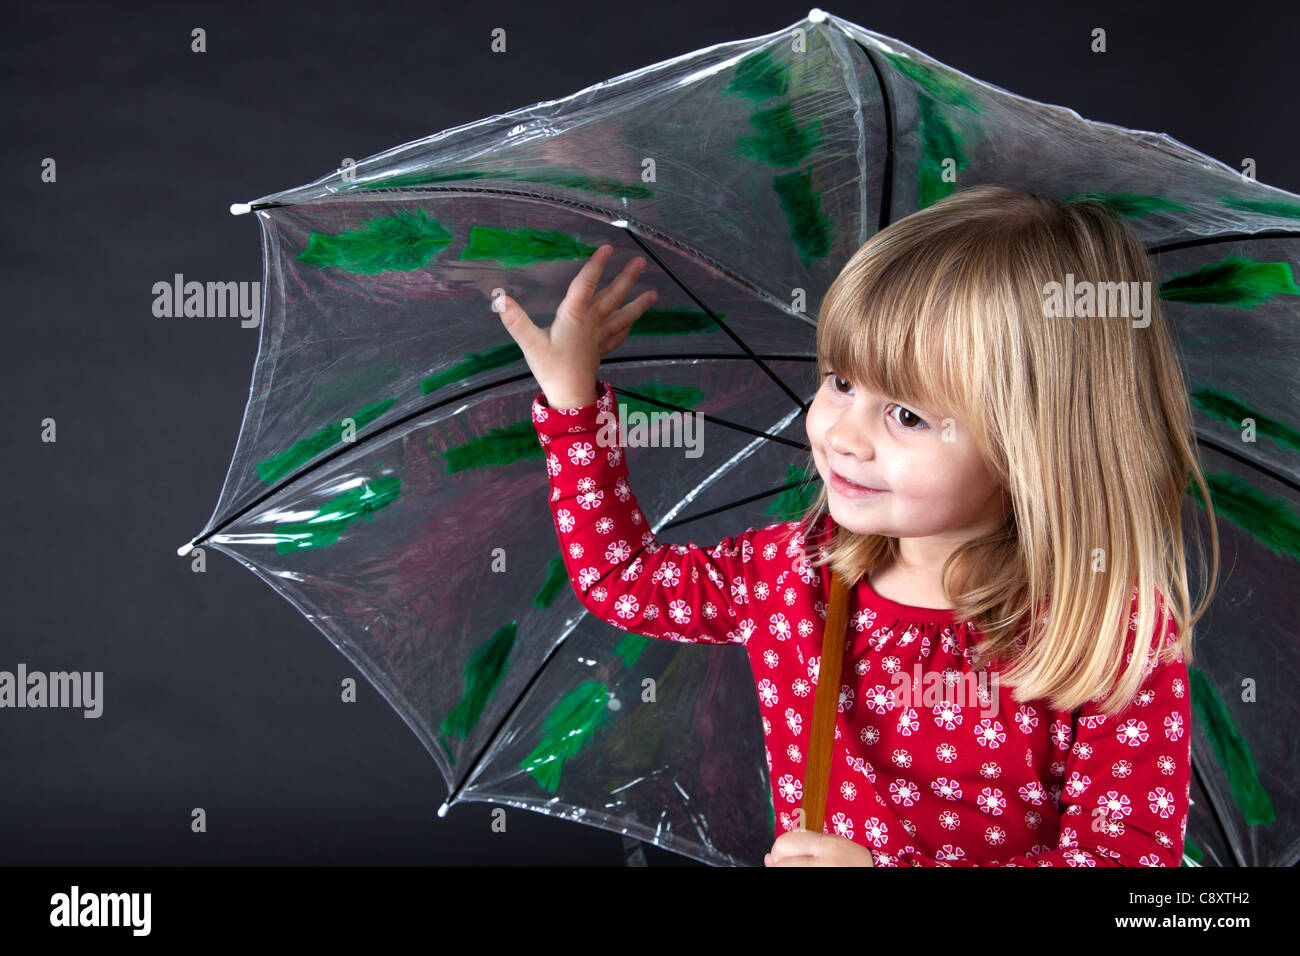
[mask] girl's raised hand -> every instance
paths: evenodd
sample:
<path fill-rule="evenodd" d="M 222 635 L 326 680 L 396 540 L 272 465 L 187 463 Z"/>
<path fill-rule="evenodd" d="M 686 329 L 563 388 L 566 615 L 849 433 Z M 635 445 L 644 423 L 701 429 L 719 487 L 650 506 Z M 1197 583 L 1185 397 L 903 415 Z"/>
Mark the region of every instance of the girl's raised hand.
<path fill-rule="evenodd" d="M 493 299 L 492 308 L 500 313 L 504 326 L 523 352 L 526 361 L 551 407 L 558 409 L 578 407 L 597 400 L 596 383 L 600 359 L 625 339 L 632 324 L 658 297 L 654 290 L 647 291 L 628 304 L 619 307 L 644 267 L 646 261 L 639 257 L 632 260 L 606 288 L 597 293 L 600 276 L 613 251 L 613 246 L 606 244 L 597 249 L 573 279 L 550 327 L 544 330 L 535 325 L 524 310 L 508 296 L 500 295 Z"/>

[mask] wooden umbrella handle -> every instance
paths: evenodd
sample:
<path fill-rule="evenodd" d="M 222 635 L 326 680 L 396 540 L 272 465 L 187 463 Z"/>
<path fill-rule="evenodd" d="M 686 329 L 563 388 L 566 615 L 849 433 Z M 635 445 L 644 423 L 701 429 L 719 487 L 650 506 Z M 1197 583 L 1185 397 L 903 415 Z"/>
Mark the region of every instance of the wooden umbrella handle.
<path fill-rule="evenodd" d="M 804 828 L 815 833 L 823 832 L 836 719 L 838 708 L 847 624 L 848 588 L 835 572 L 831 571 L 830 601 L 824 630 L 810 741 L 807 757 L 802 804 Z"/>

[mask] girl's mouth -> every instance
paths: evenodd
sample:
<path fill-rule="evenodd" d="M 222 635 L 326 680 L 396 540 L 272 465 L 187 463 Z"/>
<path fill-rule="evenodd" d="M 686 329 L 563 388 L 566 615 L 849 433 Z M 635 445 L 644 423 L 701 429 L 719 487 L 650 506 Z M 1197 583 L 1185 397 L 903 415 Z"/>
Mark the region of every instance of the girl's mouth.
<path fill-rule="evenodd" d="M 835 472 L 831 469 L 831 486 L 839 493 L 849 497 L 857 497 L 864 498 L 876 496 L 885 493 L 883 490 L 870 488 L 854 483 Z"/>

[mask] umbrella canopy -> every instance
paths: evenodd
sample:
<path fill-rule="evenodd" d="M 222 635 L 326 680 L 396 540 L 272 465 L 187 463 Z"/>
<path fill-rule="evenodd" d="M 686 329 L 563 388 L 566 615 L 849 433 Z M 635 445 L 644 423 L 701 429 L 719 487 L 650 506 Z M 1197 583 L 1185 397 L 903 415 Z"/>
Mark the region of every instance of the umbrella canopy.
<path fill-rule="evenodd" d="M 700 413 L 709 439 L 693 448 L 628 447 L 639 504 L 663 539 L 712 544 L 743 530 L 797 517 L 813 495 L 802 415 L 817 386 L 814 343 L 819 300 L 846 260 L 877 230 L 962 186 L 994 182 L 1059 198 L 1097 194 L 1126 216 L 1151 250 L 1186 369 L 1230 574 L 1200 629 L 1192 673 L 1194 774 L 1185 863 L 1211 865 L 1290 865 L 1300 854 L 1295 778 L 1285 763 L 1300 711 L 1285 689 L 1298 672 L 1288 574 L 1300 550 L 1294 324 L 1300 197 L 1264 186 L 1164 135 L 1096 123 L 972 79 L 895 40 L 816 10 L 789 29 L 698 51 L 597 84 L 570 96 L 441 132 L 245 205 L 262 226 L 265 267 L 259 348 L 237 446 L 211 519 L 178 553 L 209 545 L 241 562 L 300 609 L 388 700 L 436 760 L 456 801 L 492 801 L 599 825 L 713 864 L 760 863 L 774 836 L 774 814 L 753 677 L 743 647 L 687 645 L 626 633 L 584 611 L 568 581 L 546 500 L 547 474 L 528 408 L 538 386 L 487 303 L 503 288 L 540 322 L 557 307 L 580 261 L 609 241 L 619 261 L 645 254 L 643 282 L 660 296 L 601 370 L 632 410 Z M 1192 527 L 1206 518 L 1191 496 Z"/>

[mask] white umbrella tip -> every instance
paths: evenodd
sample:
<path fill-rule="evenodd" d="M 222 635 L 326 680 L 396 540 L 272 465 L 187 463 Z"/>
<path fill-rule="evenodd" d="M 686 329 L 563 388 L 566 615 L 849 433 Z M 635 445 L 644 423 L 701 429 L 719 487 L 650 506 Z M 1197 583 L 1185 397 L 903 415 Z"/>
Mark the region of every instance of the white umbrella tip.
<path fill-rule="evenodd" d="M 187 556 L 192 550 L 194 546 L 194 542 L 192 539 L 191 541 L 177 549 L 177 555 L 183 557 Z"/>
<path fill-rule="evenodd" d="M 827 18 L 827 13 L 819 8 L 811 8 L 806 19 L 814 23 L 819 23 L 824 22 Z"/>
<path fill-rule="evenodd" d="M 251 213 L 251 205 L 247 203 L 232 203 L 229 208 L 232 215 L 241 215 Z"/>
<path fill-rule="evenodd" d="M 436 813 L 439 818 L 444 818 L 446 815 L 449 808 L 449 804 L 444 801 Z"/>

